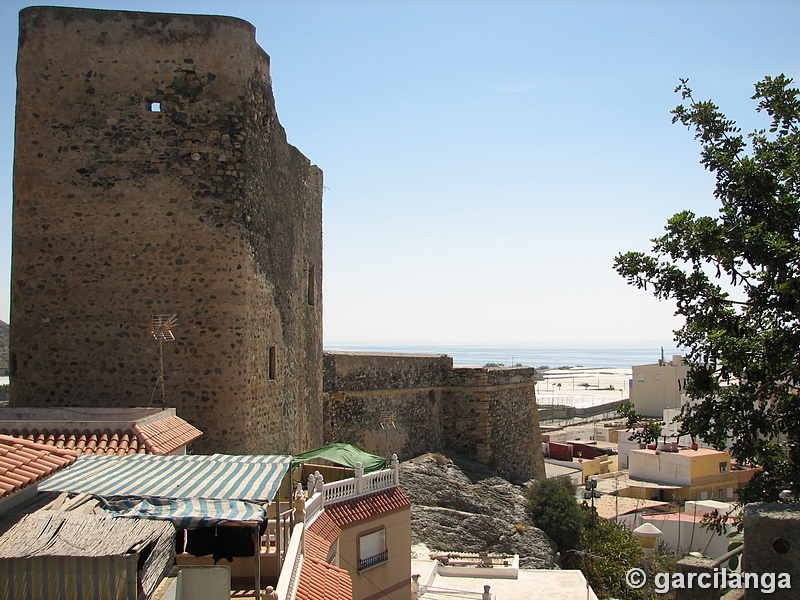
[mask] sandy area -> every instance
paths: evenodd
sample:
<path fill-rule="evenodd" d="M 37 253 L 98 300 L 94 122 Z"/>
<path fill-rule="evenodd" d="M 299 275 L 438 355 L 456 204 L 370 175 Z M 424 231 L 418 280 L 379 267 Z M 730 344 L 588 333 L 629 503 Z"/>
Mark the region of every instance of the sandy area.
<path fill-rule="evenodd" d="M 552 404 L 572 405 L 578 407 L 590 406 L 629 398 L 629 385 L 632 374 L 631 369 L 574 367 L 569 369 L 551 369 L 544 372 L 545 379 L 536 383 L 536 394 L 537 402 L 540 406 Z"/>

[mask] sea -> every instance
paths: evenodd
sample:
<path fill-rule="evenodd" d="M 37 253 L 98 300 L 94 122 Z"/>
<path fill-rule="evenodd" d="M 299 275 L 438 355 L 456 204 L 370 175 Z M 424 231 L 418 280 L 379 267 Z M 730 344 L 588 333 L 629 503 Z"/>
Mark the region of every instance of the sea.
<path fill-rule="evenodd" d="M 576 344 L 517 344 L 411 343 L 367 342 L 327 343 L 323 345 L 326 351 L 444 354 L 451 355 L 455 366 L 482 366 L 492 362 L 509 366 L 519 364 L 524 366 L 558 368 L 563 366 L 601 368 L 630 368 L 635 365 L 656 363 L 663 356 L 669 361 L 673 355 L 686 354 L 683 350 L 676 348 L 674 342 L 645 342 L 600 344 L 596 343 Z"/>

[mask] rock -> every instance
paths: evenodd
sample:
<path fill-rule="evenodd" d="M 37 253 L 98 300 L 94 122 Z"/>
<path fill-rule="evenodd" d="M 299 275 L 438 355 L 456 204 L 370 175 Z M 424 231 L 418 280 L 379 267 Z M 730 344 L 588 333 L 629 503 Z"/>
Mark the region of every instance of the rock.
<path fill-rule="evenodd" d="M 412 544 L 423 544 L 435 552 L 494 552 L 519 555 L 521 568 L 551 568 L 557 547 L 546 534 L 534 526 L 525 510 L 525 488 L 511 484 L 483 465 L 457 456 L 448 457 L 429 453 L 400 464 L 400 486 L 412 502 Z"/>

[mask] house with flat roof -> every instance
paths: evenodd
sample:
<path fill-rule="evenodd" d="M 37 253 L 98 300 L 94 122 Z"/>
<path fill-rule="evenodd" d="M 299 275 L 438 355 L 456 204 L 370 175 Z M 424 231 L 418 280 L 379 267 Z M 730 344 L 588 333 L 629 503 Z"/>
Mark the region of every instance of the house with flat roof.
<path fill-rule="evenodd" d="M 683 357 L 675 354 L 669 362 L 661 358 L 657 363 L 644 365 L 633 365 L 632 370 L 632 384 L 630 390 L 630 399 L 639 413 L 646 417 L 661 418 L 665 409 L 681 408 L 681 398 L 685 390 L 687 377 L 690 367 L 684 363 Z"/>
<path fill-rule="evenodd" d="M 749 481 L 756 469 L 741 467 L 731 460 L 730 452 L 704 448 L 678 448 L 669 450 L 649 449 L 638 449 L 629 451 L 629 480 L 627 486 L 619 490 L 619 495 L 663 501 L 709 500 L 730 501 L 735 500 L 738 487 Z"/>

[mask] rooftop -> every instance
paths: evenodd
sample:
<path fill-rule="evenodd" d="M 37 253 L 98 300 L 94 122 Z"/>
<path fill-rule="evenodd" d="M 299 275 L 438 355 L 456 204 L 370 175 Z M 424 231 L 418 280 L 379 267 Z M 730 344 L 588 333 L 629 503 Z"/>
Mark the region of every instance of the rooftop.
<path fill-rule="evenodd" d="M 702 448 L 690 449 L 689 448 L 681 449 L 675 452 L 665 450 L 641 449 L 631 450 L 630 453 L 651 454 L 673 454 L 690 457 L 695 457 L 717 455 L 729 455 L 729 453 L 725 451 L 720 451 L 710 448 Z"/>
<path fill-rule="evenodd" d="M 68 466 L 76 460 L 77 453 L 69 450 L 59 449 L 29 441 L 0 434 L 0 499 L 39 481 Z"/>
<path fill-rule="evenodd" d="M 325 510 L 339 527 L 345 527 L 350 524 L 375 517 L 383 514 L 411 506 L 411 502 L 399 487 L 392 487 L 372 493 L 325 505 Z"/>
<path fill-rule="evenodd" d="M 77 408 L 44 409 L 30 408 L 9 408 L 0 410 L 0 433 L 61 449 L 73 450 L 81 454 L 90 455 L 171 454 L 200 437 L 202 432 L 177 416 L 174 409 L 111 409 Z"/>
<path fill-rule="evenodd" d="M 437 561 L 422 559 L 412 559 L 412 573 L 419 574 L 419 600 L 481 600 L 485 585 L 489 585 L 493 600 L 529 600 L 533 598 L 556 598 L 560 600 L 598 600 L 596 596 L 581 572 L 576 570 L 528 570 L 520 569 L 516 579 L 510 579 L 478 577 L 447 576 L 437 573 Z"/>

